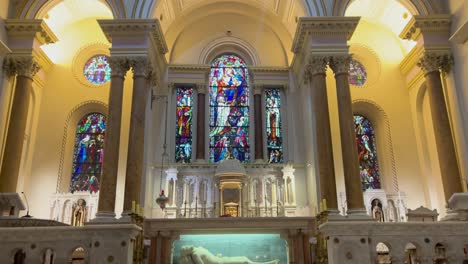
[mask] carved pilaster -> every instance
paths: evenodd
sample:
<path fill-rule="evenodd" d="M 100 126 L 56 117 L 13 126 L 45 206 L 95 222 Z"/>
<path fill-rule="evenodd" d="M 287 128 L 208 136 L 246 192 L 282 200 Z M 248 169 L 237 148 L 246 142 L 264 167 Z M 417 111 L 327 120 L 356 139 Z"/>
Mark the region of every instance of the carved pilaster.
<path fill-rule="evenodd" d="M 330 56 L 329 63 L 330 68 L 334 71 L 335 75 L 344 73 L 349 74 L 350 67 L 350 63 L 352 59 L 351 55 L 347 54 L 342 54 L 344 55 L 336 55 Z"/>
<path fill-rule="evenodd" d="M 197 83 L 196 85 L 197 93 L 200 94 L 204 94 L 208 93 L 208 90 L 209 88 L 206 83 Z"/>
<path fill-rule="evenodd" d="M 138 76 L 142 76 L 145 78 L 152 77 L 153 73 L 153 71 L 150 62 L 147 57 L 131 57 L 133 58 L 129 58 L 129 65 L 131 66 L 134 77 Z"/>
<path fill-rule="evenodd" d="M 3 69 L 8 76 L 12 76 L 16 75 L 27 77 L 32 79 L 36 73 L 41 69 L 37 61 L 31 56 L 10 56 L 5 57 L 3 64 Z"/>
<path fill-rule="evenodd" d="M 130 67 L 130 63 L 128 58 L 126 57 L 111 56 L 109 59 L 109 64 L 111 68 L 111 76 L 115 76 L 124 78 L 126 74 Z"/>
<path fill-rule="evenodd" d="M 453 64 L 453 57 L 448 51 L 446 52 L 442 52 L 426 51 L 420 59 L 417 64 L 424 72 L 426 74 L 427 74 L 431 72 L 442 70 L 440 71 L 448 72 Z"/>

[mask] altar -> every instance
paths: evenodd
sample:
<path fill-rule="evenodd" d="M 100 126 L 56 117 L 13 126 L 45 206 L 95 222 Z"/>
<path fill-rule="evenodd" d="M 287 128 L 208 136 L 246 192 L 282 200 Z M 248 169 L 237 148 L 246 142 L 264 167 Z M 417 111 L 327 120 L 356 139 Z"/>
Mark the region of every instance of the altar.
<path fill-rule="evenodd" d="M 214 263 L 228 263 L 232 260 L 243 260 L 243 263 L 293 263 L 297 260 L 305 260 L 305 263 L 310 263 L 310 247 L 309 238 L 315 235 L 316 225 L 315 218 L 307 217 L 274 217 L 234 218 L 225 217 L 221 218 L 191 219 L 146 219 L 144 228 L 145 236 L 150 242 L 149 264 L 189 263 L 186 257 L 190 255 L 194 258 L 201 256 L 216 260 Z"/>

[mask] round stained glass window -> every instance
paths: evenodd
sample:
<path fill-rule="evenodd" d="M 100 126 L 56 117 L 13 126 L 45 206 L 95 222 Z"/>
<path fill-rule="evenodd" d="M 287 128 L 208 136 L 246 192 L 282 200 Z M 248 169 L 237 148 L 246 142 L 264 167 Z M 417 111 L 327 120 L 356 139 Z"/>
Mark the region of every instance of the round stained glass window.
<path fill-rule="evenodd" d="M 84 66 L 84 75 L 87 80 L 93 84 L 98 85 L 104 84 L 110 80 L 111 69 L 108 62 L 108 57 L 104 55 L 98 55 L 89 59 Z"/>
<path fill-rule="evenodd" d="M 363 86 L 366 81 L 367 77 L 367 74 L 365 69 L 363 65 L 357 61 L 356 60 L 352 60 L 350 64 L 349 80 L 350 84 L 357 86 Z"/>

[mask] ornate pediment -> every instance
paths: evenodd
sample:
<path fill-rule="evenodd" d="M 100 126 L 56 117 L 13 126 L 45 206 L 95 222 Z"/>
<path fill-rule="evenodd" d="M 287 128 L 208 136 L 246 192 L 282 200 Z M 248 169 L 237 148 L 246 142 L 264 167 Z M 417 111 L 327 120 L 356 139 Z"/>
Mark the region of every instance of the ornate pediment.
<path fill-rule="evenodd" d="M 246 175 L 246 171 L 244 167 L 240 162 L 239 160 L 235 159 L 228 159 L 221 162 L 216 169 L 215 175 L 218 176 L 244 176 Z"/>

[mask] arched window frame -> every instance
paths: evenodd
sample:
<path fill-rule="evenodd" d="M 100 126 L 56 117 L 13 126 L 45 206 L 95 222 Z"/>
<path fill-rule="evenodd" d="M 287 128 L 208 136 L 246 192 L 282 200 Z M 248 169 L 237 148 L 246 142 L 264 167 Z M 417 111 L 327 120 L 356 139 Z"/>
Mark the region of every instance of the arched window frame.
<path fill-rule="evenodd" d="M 252 159 L 252 146 L 253 134 L 252 127 L 253 129 L 252 100 L 252 86 L 251 79 L 252 73 L 248 66 L 248 65 L 244 58 L 233 52 L 227 52 L 225 53 L 221 53 L 214 57 L 210 65 L 210 70 L 208 73 L 208 83 L 207 102 L 206 106 L 207 118 L 206 126 L 207 142 L 206 140 L 207 150 L 207 160 L 210 162 L 215 162 L 210 159 L 211 137 L 211 129 L 210 125 L 211 111 L 211 87 L 210 83 L 211 73 L 211 66 L 214 61 L 223 56 L 230 55 L 235 56 L 242 60 L 244 65 L 247 78 L 246 82 L 248 90 L 248 103 L 246 107 L 248 110 L 248 123 L 247 128 L 248 134 L 247 141 L 246 139 L 248 145 L 246 153 L 247 159 L 242 162 L 250 162 Z"/>
<path fill-rule="evenodd" d="M 84 127 L 86 130 L 82 131 L 75 130 L 75 141 L 73 153 L 73 160 L 70 185 L 69 192 L 81 191 L 97 192 L 99 188 L 100 177 L 102 173 L 102 158 L 103 156 L 106 125 L 106 116 L 98 112 L 92 112 L 84 115 L 76 124 L 76 128 Z M 74 177 L 79 174 L 83 174 L 88 176 L 89 185 L 88 189 L 77 189 L 72 187 L 73 183 Z M 88 161 L 88 157 L 90 157 L 90 152 L 86 153 L 86 161 L 80 160 L 81 146 L 82 143 L 86 144 L 86 151 L 89 151 L 88 146 L 99 146 L 100 148 L 94 153 L 94 158 L 90 164 Z M 86 168 L 99 166 L 99 170 L 93 170 L 93 175 L 87 175 L 89 173 L 77 173 L 78 168 L 82 165 Z M 90 117 L 93 118 L 87 129 L 86 125 L 90 119 Z M 96 127 L 96 131 L 90 131 L 89 128 L 93 130 L 92 126 Z M 85 166 L 82 164 L 86 164 L 89 166 Z M 98 159 L 99 154 L 99 161 Z"/>
<path fill-rule="evenodd" d="M 355 120 L 356 116 L 359 116 L 363 118 L 368 122 L 370 126 L 368 126 L 372 129 L 372 133 L 362 133 L 361 137 L 365 135 L 367 135 L 365 136 L 371 135 L 372 146 L 370 147 L 373 151 L 375 157 L 374 158 L 373 167 L 376 167 L 374 171 L 376 171 L 373 175 L 373 176 L 377 176 L 377 179 L 373 178 L 373 183 L 369 183 L 369 186 L 364 186 L 363 184 L 363 189 L 364 191 L 368 189 L 382 189 L 382 184 L 379 163 L 379 157 L 377 144 L 376 139 L 375 131 L 375 127 L 372 121 L 365 115 L 358 113 L 354 113 L 353 117 L 354 121 L 355 126 L 356 125 Z M 355 130 L 356 140 L 356 144 L 360 139 L 358 138 L 358 134 Z M 362 173 L 364 172 L 360 169 L 361 178 L 362 178 Z M 355 154 L 359 155 L 359 147 L 358 149 L 358 153 Z M 364 183 L 361 179 L 361 183 L 364 184 Z M 361 166 L 360 163 L 359 166 Z"/>
<path fill-rule="evenodd" d="M 73 156 L 74 150 L 77 125 L 83 116 L 89 113 L 96 112 L 107 116 L 108 108 L 106 104 L 100 101 L 92 100 L 88 101 L 84 101 L 73 108 L 66 117 L 64 126 L 60 159 L 58 175 L 57 180 L 56 193 L 68 193 L 72 171 Z"/>

